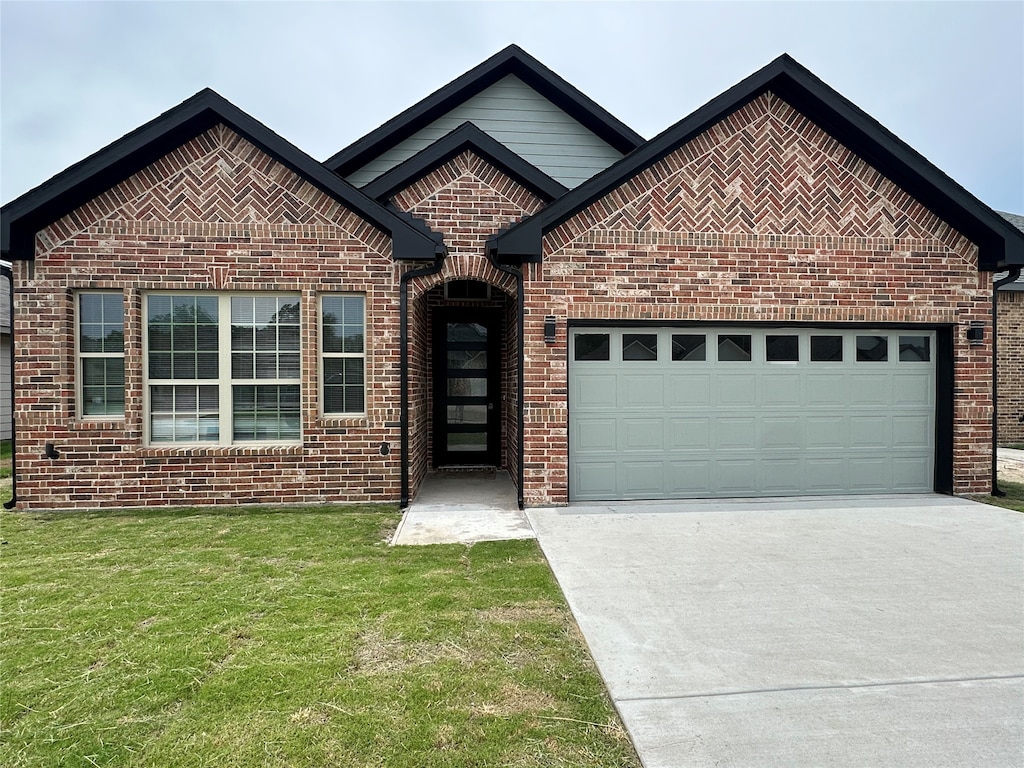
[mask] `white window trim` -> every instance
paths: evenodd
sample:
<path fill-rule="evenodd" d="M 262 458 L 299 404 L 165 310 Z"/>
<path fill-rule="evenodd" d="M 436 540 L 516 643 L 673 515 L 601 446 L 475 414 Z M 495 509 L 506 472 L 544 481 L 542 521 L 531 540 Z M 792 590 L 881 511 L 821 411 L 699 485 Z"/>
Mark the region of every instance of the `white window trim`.
<path fill-rule="evenodd" d="M 351 419 L 366 418 L 368 411 L 368 401 L 369 389 L 367 385 L 369 366 L 370 335 L 367 320 L 367 297 L 365 293 L 349 292 L 322 293 L 318 298 L 318 319 L 317 317 L 319 346 L 317 358 L 318 362 L 318 387 L 319 413 L 323 419 Z M 323 348 L 325 339 L 323 324 L 324 315 L 323 302 L 325 298 L 343 298 L 346 297 L 359 297 L 362 301 L 363 353 L 325 352 Z M 358 358 L 363 360 L 363 410 L 359 412 L 326 412 L 325 407 L 326 400 L 324 390 L 325 379 L 324 362 L 328 358 Z"/>
<path fill-rule="evenodd" d="M 143 394 L 143 444 L 151 448 L 219 448 L 236 446 L 280 446 L 301 445 L 304 432 L 302 398 L 302 298 L 300 293 L 289 291 L 217 291 L 189 290 L 151 290 L 143 294 L 142 314 Z M 149 297 L 154 296 L 216 296 L 218 300 L 218 370 L 221 375 L 216 379 L 151 379 L 149 375 Z M 250 379 L 232 379 L 231 374 L 231 297 L 294 297 L 300 308 L 299 350 L 300 376 L 292 379 L 272 378 Z M 151 436 L 151 388 L 155 385 L 181 385 L 218 386 L 219 428 L 217 441 L 167 441 L 153 442 Z M 297 385 L 300 391 L 300 415 L 299 438 L 292 440 L 233 440 L 233 401 L 232 386 L 237 385 Z"/>
<path fill-rule="evenodd" d="M 85 295 L 118 295 L 122 301 L 122 333 L 124 333 L 126 314 L 124 292 L 120 290 L 78 290 L 73 293 L 74 309 L 75 388 L 75 395 L 76 413 L 78 420 L 91 422 L 114 421 L 124 421 L 125 417 L 124 408 L 120 414 L 85 414 L 84 385 L 84 359 L 101 359 L 120 358 L 124 362 L 124 342 L 120 353 L 98 352 L 85 352 L 81 350 L 81 297 Z M 125 391 L 125 403 L 128 395 Z"/>

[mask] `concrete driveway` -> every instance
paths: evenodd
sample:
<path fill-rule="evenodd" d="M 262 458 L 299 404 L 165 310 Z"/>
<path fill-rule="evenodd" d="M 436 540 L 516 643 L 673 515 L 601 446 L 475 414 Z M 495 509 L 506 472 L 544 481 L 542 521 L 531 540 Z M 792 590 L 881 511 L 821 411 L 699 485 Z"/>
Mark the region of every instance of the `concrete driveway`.
<path fill-rule="evenodd" d="M 1024 515 L 964 500 L 928 495 L 624 504 L 530 510 L 529 517 L 646 768 L 713 766 L 900 766 L 1024 766 Z"/>

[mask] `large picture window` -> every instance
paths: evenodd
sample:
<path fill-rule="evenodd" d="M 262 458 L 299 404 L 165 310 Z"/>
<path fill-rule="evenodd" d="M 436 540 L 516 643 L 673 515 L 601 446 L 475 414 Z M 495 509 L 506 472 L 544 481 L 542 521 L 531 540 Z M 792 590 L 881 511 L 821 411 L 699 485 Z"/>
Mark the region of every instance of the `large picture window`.
<path fill-rule="evenodd" d="M 365 301 L 362 295 L 328 295 L 321 298 L 322 408 L 324 414 L 361 414 L 365 412 Z"/>
<path fill-rule="evenodd" d="M 301 429 L 299 296 L 295 295 L 233 294 L 151 294 L 146 297 L 146 346 L 149 442 L 153 444 L 178 443 L 294 442 L 300 439 Z"/>
<path fill-rule="evenodd" d="M 83 418 L 123 417 L 125 400 L 124 357 L 124 306 L 122 293 L 116 292 L 84 292 L 77 295 L 77 352 L 79 412 Z"/>

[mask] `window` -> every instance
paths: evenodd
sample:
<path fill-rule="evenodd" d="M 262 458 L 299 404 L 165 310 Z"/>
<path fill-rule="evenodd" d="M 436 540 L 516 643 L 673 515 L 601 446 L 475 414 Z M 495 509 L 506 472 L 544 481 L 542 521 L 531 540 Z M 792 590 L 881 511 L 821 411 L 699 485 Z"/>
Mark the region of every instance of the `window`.
<path fill-rule="evenodd" d="M 657 361 L 657 334 L 622 334 L 622 361 Z"/>
<path fill-rule="evenodd" d="M 884 336 L 857 336 L 856 340 L 857 362 L 885 362 L 888 358 L 888 337 Z"/>
<path fill-rule="evenodd" d="M 361 414 L 365 412 L 365 298 L 359 295 L 330 295 L 321 298 L 322 408 L 323 414 Z"/>
<path fill-rule="evenodd" d="M 838 335 L 828 335 L 816 336 L 811 336 L 810 345 L 811 360 L 815 362 L 842 362 L 843 358 L 843 337 Z"/>
<path fill-rule="evenodd" d="M 774 335 L 768 334 L 766 337 L 766 362 L 799 362 L 799 337 L 795 335 Z"/>
<path fill-rule="evenodd" d="M 574 360 L 579 361 L 609 361 L 610 355 L 609 333 L 580 333 L 575 336 L 574 345 Z"/>
<path fill-rule="evenodd" d="M 930 362 L 930 337 L 926 336 L 900 336 L 899 337 L 899 362 Z"/>
<path fill-rule="evenodd" d="M 751 360 L 751 336 L 746 334 L 740 335 L 723 334 L 718 337 L 718 361 L 734 361 L 745 362 Z"/>
<path fill-rule="evenodd" d="M 672 334 L 672 361 L 706 361 L 706 338 L 704 334 Z"/>
<path fill-rule="evenodd" d="M 300 347 L 299 298 L 294 295 L 203 294 L 153 294 L 146 297 L 146 370 L 149 442 L 153 444 L 177 443 L 292 442 L 300 439 L 301 428 L 299 351 Z"/>
<path fill-rule="evenodd" d="M 124 307 L 122 293 L 90 293 L 78 294 L 77 365 L 79 413 L 83 418 L 124 417 Z"/>

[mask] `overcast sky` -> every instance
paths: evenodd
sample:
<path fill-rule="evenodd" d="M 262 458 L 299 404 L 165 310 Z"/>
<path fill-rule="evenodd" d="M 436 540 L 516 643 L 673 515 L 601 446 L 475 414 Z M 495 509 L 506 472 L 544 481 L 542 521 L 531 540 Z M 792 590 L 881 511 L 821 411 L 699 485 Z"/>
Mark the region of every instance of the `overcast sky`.
<path fill-rule="evenodd" d="M 657 134 L 782 53 L 787 52 L 876 119 L 988 205 L 1003 211 L 1024 212 L 1024 2 L 1011 2 L 448 2 L 24 2 L 0 0 L 0 201 L 6 203 L 208 86 L 318 160 L 323 160 L 514 41 L 646 138 Z"/>

